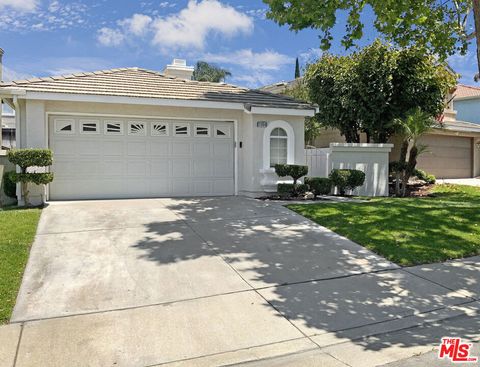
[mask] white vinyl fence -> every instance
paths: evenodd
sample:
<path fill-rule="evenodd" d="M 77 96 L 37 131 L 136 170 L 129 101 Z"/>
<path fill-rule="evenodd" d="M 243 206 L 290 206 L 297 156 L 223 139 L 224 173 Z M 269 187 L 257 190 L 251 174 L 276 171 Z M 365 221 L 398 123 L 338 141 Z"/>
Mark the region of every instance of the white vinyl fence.
<path fill-rule="evenodd" d="M 354 194 L 366 196 L 388 196 L 388 176 L 389 154 L 394 144 L 370 144 L 338 143 L 331 143 L 329 148 L 313 149 L 305 149 L 306 163 L 309 168 L 308 177 L 327 177 L 332 169 L 357 169 L 366 173 L 365 182 L 363 186 L 355 190 Z"/>

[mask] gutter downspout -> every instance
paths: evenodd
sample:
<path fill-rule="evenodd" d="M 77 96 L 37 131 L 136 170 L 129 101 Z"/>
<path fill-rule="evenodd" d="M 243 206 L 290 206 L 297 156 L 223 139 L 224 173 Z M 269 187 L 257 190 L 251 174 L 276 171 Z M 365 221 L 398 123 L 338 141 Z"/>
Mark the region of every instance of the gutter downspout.
<path fill-rule="evenodd" d="M 16 132 L 15 130 L 16 142 L 16 148 L 22 148 L 21 135 L 20 110 L 20 108 L 17 95 L 13 95 L 13 102 L 15 113 L 15 124 Z M 17 201 L 18 206 L 25 206 L 24 201 L 22 196 L 22 192 L 20 183 L 17 183 L 16 189 Z M 18 165 L 16 168 L 16 172 L 20 174 L 20 168 Z"/>

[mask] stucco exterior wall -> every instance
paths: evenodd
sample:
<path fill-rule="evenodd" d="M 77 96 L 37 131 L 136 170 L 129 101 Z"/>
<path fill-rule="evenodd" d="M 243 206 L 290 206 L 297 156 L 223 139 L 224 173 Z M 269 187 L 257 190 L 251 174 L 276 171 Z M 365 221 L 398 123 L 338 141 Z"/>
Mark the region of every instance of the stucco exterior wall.
<path fill-rule="evenodd" d="M 454 109 L 458 112 L 456 117 L 458 121 L 463 121 L 475 123 L 480 124 L 480 99 L 469 99 L 465 100 L 454 100 Z"/>
<path fill-rule="evenodd" d="M 304 117 L 277 115 L 260 115 L 238 110 L 155 106 L 99 103 L 71 102 L 29 100 L 21 103 L 20 116 L 20 139 L 22 148 L 27 147 L 44 148 L 48 147 L 47 114 L 74 114 L 149 117 L 156 118 L 208 119 L 230 121 L 235 121 L 237 128 L 237 141 L 238 169 L 237 185 L 239 194 L 259 194 L 263 192 L 263 188 L 261 184 L 262 176 L 260 171 L 263 166 L 263 137 L 265 128 L 257 128 L 257 121 L 274 121 L 281 120 L 286 122 L 292 126 L 294 133 L 294 163 L 303 165 L 305 161 L 304 150 Z M 31 190 L 31 203 L 40 203 L 47 192 L 37 187 Z"/>

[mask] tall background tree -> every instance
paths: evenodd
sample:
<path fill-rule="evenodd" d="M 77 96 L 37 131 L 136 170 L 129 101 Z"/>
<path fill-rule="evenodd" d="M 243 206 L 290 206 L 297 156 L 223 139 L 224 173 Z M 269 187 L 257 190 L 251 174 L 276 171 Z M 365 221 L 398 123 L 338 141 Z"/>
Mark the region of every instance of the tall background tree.
<path fill-rule="evenodd" d="M 404 119 L 409 111 L 418 108 L 431 117 L 439 116 L 444 110 L 446 97 L 456 84 L 456 76 L 445 65 L 432 56 L 423 54 L 423 50 L 414 47 L 398 49 L 382 43 L 377 40 L 372 45 L 348 56 L 335 56 L 325 53 L 316 63 L 309 66 L 304 77 L 308 93 L 308 99 L 318 105 L 319 111 L 316 117 L 321 126 L 338 129 L 348 142 L 356 143 L 360 141 L 360 133 L 365 133 L 369 142 L 384 143 L 400 129 L 398 122 Z"/>
<path fill-rule="evenodd" d="M 204 61 L 197 61 L 193 74 L 193 79 L 198 81 L 219 82 L 224 82 L 226 78 L 232 75 L 228 70 L 224 69 L 212 64 L 208 63 Z"/>
<path fill-rule="evenodd" d="M 340 11 L 346 13 L 345 31 L 341 43 L 347 50 L 363 37 L 363 31 L 364 27 L 362 13 L 368 7 L 372 10 L 375 17 L 373 24 L 377 31 L 384 35 L 386 39 L 402 47 L 415 46 L 436 55 L 442 60 L 455 53 L 466 54 L 469 44 L 475 42 L 477 57 L 477 68 L 480 73 L 480 0 L 372 0 L 358 1 L 332 0 L 328 1 L 308 0 L 287 1 L 283 0 L 263 0 L 270 8 L 267 16 L 281 25 L 289 25 L 291 30 L 297 31 L 308 28 L 318 29 L 321 33 L 321 49 L 328 50 L 331 46 L 333 39 L 332 29 L 337 23 L 337 17 Z M 477 81 L 480 74 L 476 74 Z"/>
<path fill-rule="evenodd" d="M 299 61 L 298 57 L 296 58 L 295 73 L 295 79 L 297 79 L 301 77 L 301 75 Z"/>

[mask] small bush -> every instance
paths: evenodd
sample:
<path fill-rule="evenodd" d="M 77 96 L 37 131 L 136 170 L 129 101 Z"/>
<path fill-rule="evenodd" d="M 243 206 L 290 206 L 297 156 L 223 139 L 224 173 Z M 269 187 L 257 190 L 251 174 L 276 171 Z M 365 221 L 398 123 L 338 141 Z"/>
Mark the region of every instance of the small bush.
<path fill-rule="evenodd" d="M 328 178 L 320 177 L 308 177 L 306 178 L 305 179 L 305 183 L 309 188 L 312 192 L 315 198 L 319 195 L 326 195 L 330 194 L 332 185 L 332 181 Z"/>
<path fill-rule="evenodd" d="M 3 177 L 3 188 L 5 195 L 12 198 L 16 198 L 16 186 L 15 175 L 16 175 L 15 171 L 7 171 L 9 172 L 4 172 Z"/>
<path fill-rule="evenodd" d="M 296 184 L 298 180 L 299 179 L 304 176 L 308 174 L 308 166 L 298 165 L 278 164 L 274 166 L 276 174 L 280 177 L 288 177 L 286 176 L 292 177 L 292 178 L 294 182 L 292 183 Z"/>
<path fill-rule="evenodd" d="M 365 181 L 365 174 L 363 171 L 357 170 L 350 170 L 350 172 L 349 176 L 347 180 L 347 189 L 349 189 L 353 191 L 356 187 L 359 187 L 363 185 Z"/>
<path fill-rule="evenodd" d="M 436 182 L 436 178 L 435 176 L 431 174 L 427 174 L 427 175 L 424 180 L 427 184 L 435 184 Z"/>
<path fill-rule="evenodd" d="M 305 194 L 307 190 L 307 185 L 303 184 L 294 185 L 294 184 L 285 183 L 281 183 L 277 185 L 277 191 L 280 197 L 284 198 L 288 198 L 300 196 Z"/>
<path fill-rule="evenodd" d="M 340 195 L 345 195 L 349 174 L 349 170 L 345 169 L 333 169 L 330 174 L 329 177 L 334 187 L 335 185 L 339 191 Z"/>
<path fill-rule="evenodd" d="M 8 152 L 8 160 L 13 163 L 19 166 L 24 170 L 28 167 L 35 167 L 33 166 L 43 167 L 52 165 L 53 155 L 51 149 L 13 149 Z"/>
<path fill-rule="evenodd" d="M 434 184 L 436 181 L 436 177 L 433 175 L 429 174 L 424 171 L 420 169 L 416 169 L 414 172 L 414 175 L 420 180 L 422 180 L 426 182 L 424 183 L 430 184 Z"/>
<path fill-rule="evenodd" d="M 359 170 L 347 169 L 333 169 L 331 172 L 329 177 L 333 185 L 338 188 L 340 195 L 344 195 L 347 189 L 353 191 L 357 187 L 364 185 L 365 173 Z"/>

